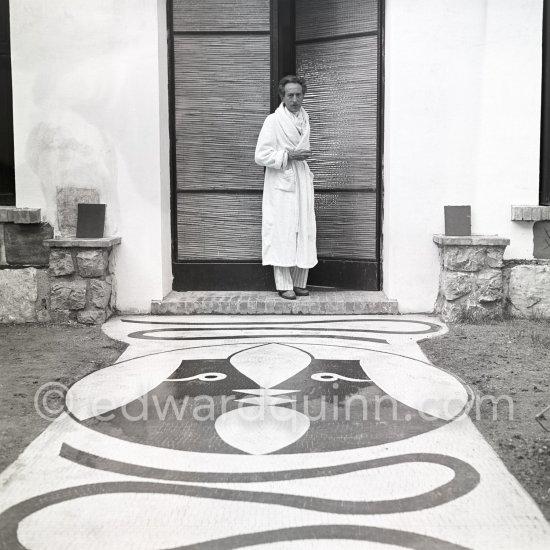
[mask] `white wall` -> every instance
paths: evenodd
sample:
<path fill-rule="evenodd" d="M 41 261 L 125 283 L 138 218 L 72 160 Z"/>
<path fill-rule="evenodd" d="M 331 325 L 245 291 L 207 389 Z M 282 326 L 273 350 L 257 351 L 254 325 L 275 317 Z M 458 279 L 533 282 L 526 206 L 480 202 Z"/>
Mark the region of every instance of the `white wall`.
<path fill-rule="evenodd" d="M 508 236 L 512 241 L 505 256 L 509 258 L 532 258 L 532 225 L 510 222 L 510 205 L 515 204 L 538 204 L 540 132 L 542 0 L 386 0 L 384 212 L 383 232 L 384 288 L 387 295 L 398 300 L 402 312 L 432 311 L 437 293 L 439 269 L 437 249 L 432 240 L 433 233 L 444 233 L 443 205 L 472 205 L 472 232 Z"/>
<path fill-rule="evenodd" d="M 122 244 L 116 252 L 117 307 L 124 311 L 148 312 L 152 299 L 162 298 L 171 287 L 167 72 L 165 0 L 17 0 L 10 3 L 15 140 L 16 194 L 18 206 L 41 207 L 46 220 L 56 225 L 55 193 L 58 186 L 92 187 L 99 190 L 108 212 L 107 234 L 122 236 Z"/>

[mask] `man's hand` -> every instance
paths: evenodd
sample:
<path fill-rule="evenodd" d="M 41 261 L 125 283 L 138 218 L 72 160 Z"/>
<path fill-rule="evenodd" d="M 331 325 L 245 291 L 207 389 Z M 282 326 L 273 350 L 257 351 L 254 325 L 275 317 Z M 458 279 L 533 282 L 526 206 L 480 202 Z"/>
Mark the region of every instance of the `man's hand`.
<path fill-rule="evenodd" d="M 307 160 L 311 155 L 311 151 L 309 150 L 294 150 L 292 151 L 288 151 L 288 159 L 291 160 L 296 160 L 300 161 L 303 160 Z"/>

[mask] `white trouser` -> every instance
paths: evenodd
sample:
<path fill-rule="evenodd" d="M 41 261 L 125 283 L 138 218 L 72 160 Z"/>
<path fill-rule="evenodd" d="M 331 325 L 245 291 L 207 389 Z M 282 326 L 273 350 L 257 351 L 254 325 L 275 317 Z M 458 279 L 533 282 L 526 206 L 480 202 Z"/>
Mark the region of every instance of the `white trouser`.
<path fill-rule="evenodd" d="M 288 267 L 274 266 L 274 273 L 276 289 L 280 291 L 292 290 L 295 287 L 306 288 L 309 269 L 305 269 L 294 266 L 295 267 Z"/>

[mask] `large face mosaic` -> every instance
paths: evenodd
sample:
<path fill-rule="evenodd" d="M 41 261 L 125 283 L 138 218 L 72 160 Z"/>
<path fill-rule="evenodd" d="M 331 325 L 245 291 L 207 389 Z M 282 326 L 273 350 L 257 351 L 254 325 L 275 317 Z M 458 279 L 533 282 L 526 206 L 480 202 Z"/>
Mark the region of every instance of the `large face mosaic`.
<path fill-rule="evenodd" d="M 387 352 L 368 351 L 338 346 L 264 343 L 244 345 L 235 353 L 233 345 L 194 348 L 194 355 L 208 358 L 179 359 L 187 354 L 181 350 L 168 352 L 147 358 L 147 368 L 153 370 L 162 362 L 157 385 L 142 395 L 140 385 L 134 390 L 114 400 L 115 407 L 105 410 L 109 396 L 87 392 L 96 378 L 110 377 L 108 371 L 84 380 L 82 392 L 77 383 L 68 396 L 69 411 L 87 427 L 107 435 L 152 446 L 205 453 L 243 453 L 250 454 L 323 452 L 378 445 L 410 437 L 438 428 L 461 412 L 467 402 L 467 392 L 455 378 L 433 367 Z M 414 384 L 414 371 L 430 369 L 447 394 L 437 396 L 439 403 L 434 403 L 433 382 L 422 384 L 425 376 Z M 102 404 L 102 413 L 89 417 L 89 408 L 82 409 L 73 403 Z M 139 371 L 144 360 L 140 358 L 127 362 L 123 370 L 130 371 L 134 366 Z M 119 388 L 120 373 L 113 372 L 111 386 Z M 79 398 L 80 393 L 87 394 L 87 398 Z"/>

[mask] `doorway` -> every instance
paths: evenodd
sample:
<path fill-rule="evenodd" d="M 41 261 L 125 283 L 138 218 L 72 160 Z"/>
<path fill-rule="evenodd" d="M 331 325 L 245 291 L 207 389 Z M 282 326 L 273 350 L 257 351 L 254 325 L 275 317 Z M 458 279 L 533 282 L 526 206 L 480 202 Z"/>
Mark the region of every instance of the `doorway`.
<path fill-rule="evenodd" d="M 261 205 L 264 170 L 253 162 L 257 136 L 266 116 L 278 106 L 277 83 L 284 74 L 297 73 L 305 78 L 309 88 L 304 104 L 311 118 L 313 159 L 309 164 L 315 175 L 315 200 L 319 265 L 310 271 L 309 284 L 351 289 L 380 290 L 381 101 L 382 81 L 382 3 L 378 0 L 258 0 L 210 1 L 172 0 L 169 9 L 171 48 L 171 101 L 173 269 L 175 290 L 274 290 L 272 268 L 261 266 Z"/>

